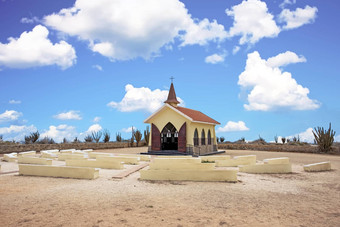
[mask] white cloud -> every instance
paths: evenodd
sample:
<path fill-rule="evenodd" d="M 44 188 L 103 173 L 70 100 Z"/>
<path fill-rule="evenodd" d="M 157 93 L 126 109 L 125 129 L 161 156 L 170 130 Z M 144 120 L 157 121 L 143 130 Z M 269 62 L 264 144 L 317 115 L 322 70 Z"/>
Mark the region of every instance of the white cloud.
<path fill-rule="evenodd" d="M 33 23 L 40 22 L 40 21 L 38 17 L 26 18 L 28 17 L 24 17 L 22 18 L 21 18 L 20 22 L 23 23 L 32 24 Z"/>
<path fill-rule="evenodd" d="M 215 64 L 219 63 L 224 62 L 225 56 L 225 54 L 212 54 L 214 55 L 207 56 L 205 59 L 205 63 Z"/>
<path fill-rule="evenodd" d="M 66 112 L 55 115 L 53 117 L 60 120 L 81 120 L 82 118 L 79 113 L 81 112 L 72 110 L 67 112 Z"/>
<path fill-rule="evenodd" d="M 21 104 L 21 101 L 19 100 L 9 100 L 9 104 Z"/>
<path fill-rule="evenodd" d="M 113 101 L 107 104 L 107 106 L 117 109 L 122 112 L 129 112 L 143 110 L 150 112 L 154 112 L 162 106 L 167 98 L 168 94 L 168 90 L 162 90 L 158 89 L 152 90 L 146 87 L 136 88 L 130 84 L 126 84 L 125 89 L 126 93 L 122 100 L 118 103 Z M 181 98 L 177 97 L 178 100 L 183 106 L 184 102 Z"/>
<path fill-rule="evenodd" d="M 287 5 L 292 5 L 296 3 L 296 0 L 285 0 L 278 6 L 281 8 L 283 8 Z"/>
<path fill-rule="evenodd" d="M 286 53 L 281 53 L 276 56 L 272 57 L 267 59 L 267 65 L 273 68 L 278 67 L 284 66 L 293 63 L 306 62 L 306 58 L 305 57 L 301 55 L 299 57 L 296 53 L 289 51 L 284 52 Z"/>
<path fill-rule="evenodd" d="M 287 30 L 297 28 L 305 24 L 313 23 L 314 22 L 317 15 L 316 14 L 318 10 L 316 7 L 311 7 L 307 5 L 304 9 L 300 8 L 298 8 L 294 11 L 290 11 L 289 9 L 283 9 L 281 13 L 279 14 L 278 18 L 279 22 L 286 23 L 286 25 L 282 28 Z"/>
<path fill-rule="evenodd" d="M 293 135 L 287 137 L 288 139 L 292 139 L 294 137 L 298 138 L 299 137 L 301 142 L 315 143 L 314 142 L 313 128 L 308 128 L 306 131 Z"/>
<path fill-rule="evenodd" d="M 14 110 L 6 110 L 4 113 L 0 114 L 0 123 L 3 122 L 8 122 L 18 120 L 23 114 L 20 112 L 18 112 Z"/>
<path fill-rule="evenodd" d="M 276 37 L 280 33 L 280 29 L 277 25 L 272 14 L 269 13 L 266 3 L 259 0 L 245 0 L 239 4 L 232 7 L 231 10 L 227 9 L 226 14 L 234 18 L 233 26 L 229 29 L 228 36 L 232 37 L 241 35 L 239 42 L 241 44 L 253 44 L 257 42 L 261 39 L 265 37 Z"/>
<path fill-rule="evenodd" d="M 244 107 L 247 110 L 251 110 L 268 111 L 283 108 L 297 110 L 308 110 L 320 108 L 320 103 L 316 100 L 311 100 L 308 96 L 310 90 L 299 85 L 289 72 L 283 72 L 279 67 L 271 67 L 266 60 L 262 59 L 257 51 L 248 54 L 245 70 L 240 74 L 238 83 L 242 88 L 251 90 L 247 97 L 249 104 L 245 104 Z M 289 62 L 295 62 L 287 60 L 284 61 L 278 61 L 279 66 L 283 62 L 286 64 Z M 271 59 L 280 59 L 282 58 L 277 56 Z"/>
<path fill-rule="evenodd" d="M 213 22 L 209 22 L 209 20 L 205 18 L 206 19 L 204 19 L 198 23 L 191 23 L 191 24 L 186 30 L 186 34 L 182 37 L 183 41 L 182 45 L 181 46 L 197 44 L 201 45 L 205 45 L 210 41 L 222 41 L 227 37 L 227 33 L 224 29 L 224 25 L 218 24 L 216 20 L 213 20 Z"/>
<path fill-rule="evenodd" d="M 97 124 L 94 124 L 92 125 L 88 128 L 87 133 L 96 132 L 103 130 L 102 129 L 101 125 Z"/>
<path fill-rule="evenodd" d="M 102 66 L 95 64 L 97 65 L 94 65 L 91 67 L 100 71 L 104 71 L 103 70 Z"/>
<path fill-rule="evenodd" d="M 122 131 L 126 133 L 131 133 L 132 132 L 132 128 L 136 129 L 134 128 L 136 127 L 130 126 L 132 127 L 124 128 L 120 131 Z"/>
<path fill-rule="evenodd" d="M 93 120 L 94 123 L 98 123 L 101 119 L 101 117 L 96 116 Z"/>
<path fill-rule="evenodd" d="M 217 133 L 222 132 L 227 132 L 244 131 L 248 131 L 249 129 L 250 128 L 246 127 L 245 122 L 241 121 L 236 122 L 230 121 L 228 121 L 226 125 L 223 127 L 219 127 L 216 131 Z"/>
<path fill-rule="evenodd" d="M 62 142 L 65 137 L 67 140 L 71 140 L 75 138 L 79 134 L 76 132 L 76 128 L 74 126 L 70 126 L 65 124 L 62 124 L 58 126 L 51 125 L 48 130 L 44 131 L 40 136 L 40 139 L 43 139 L 44 137 L 48 137 L 53 139 L 56 142 Z"/>
<path fill-rule="evenodd" d="M 36 25 L 31 32 L 23 32 L 19 38 L 9 38 L 9 43 L 5 44 L 0 43 L 0 65 L 6 66 L 10 68 L 27 68 L 31 67 L 53 65 L 55 64 L 59 66 L 63 69 L 70 67 L 75 63 L 76 57 L 74 48 L 69 44 L 64 41 L 60 41 L 59 43 L 53 44 L 48 38 L 49 33 L 46 27 L 40 25 Z"/>
<path fill-rule="evenodd" d="M 25 136 L 31 134 L 29 133 L 37 131 L 37 128 L 33 125 L 28 126 L 24 125 L 11 125 L 8 127 L 4 127 L 0 128 L 0 134 L 3 135 L 4 135 L 4 140 L 8 140 L 9 141 L 13 140 L 18 141 L 23 141 Z"/>
<path fill-rule="evenodd" d="M 235 55 L 238 51 L 239 53 L 240 47 L 240 46 L 234 46 L 233 50 L 232 51 L 233 55 Z"/>
<path fill-rule="evenodd" d="M 222 39 L 226 36 L 223 25 L 218 25 L 216 21 L 210 22 L 206 18 L 200 21 L 192 18 L 184 4 L 178 0 L 146 0 L 142 1 L 130 0 L 99 0 L 95 1 L 89 0 L 77 0 L 73 7 L 63 9 L 58 13 L 52 14 L 44 17 L 44 23 L 52 28 L 72 36 L 76 36 L 83 40 L 87 40 L 92 51 L 97 52 L 113 61 L 116 60 L 128 60 L 140 57 L 145 59 L 149 59 L 158 55 L 162 47 L 166 48 L 173 43 L 176 38 L 183 40 L 181 46 L 192 44 L 204 45 L 209 41 L 218 41 Z"/>

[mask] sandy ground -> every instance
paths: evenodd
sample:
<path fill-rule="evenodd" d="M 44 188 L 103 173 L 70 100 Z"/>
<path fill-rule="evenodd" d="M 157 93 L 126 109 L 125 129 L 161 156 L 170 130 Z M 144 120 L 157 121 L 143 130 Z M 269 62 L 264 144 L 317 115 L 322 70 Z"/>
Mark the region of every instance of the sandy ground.
<path fill-rule="evenodd" d="M 139 181 L 139 171 L 122 180 L 113 180 L 112 176 L 122 170 L 100 170 L 100 178 L 93 180 L 83 180 L 56 178 L 19 176 L 18 173 L 0 175 L 0 226 L 7 226 L 302 226 L 340 226 L 340 156 L 252 151 L 227 151 L 227 154 L 234 155 L 256 154 L 258 160 L 274 157 L 289 157 L 293 165 L 294 174 L 238 174 L 239 183 L 193 182 L 151 182 Z M 311 173 L 303 172 L 302 165 L 322 161 L 331 161 L 333 170 L 328 172 Z M 145 148 L 106 150 L 113 153 L 137 153 L 145 150 Z M 1 162 L 2 171 L 11 171 L 17 169 L 17 164 Z"/>

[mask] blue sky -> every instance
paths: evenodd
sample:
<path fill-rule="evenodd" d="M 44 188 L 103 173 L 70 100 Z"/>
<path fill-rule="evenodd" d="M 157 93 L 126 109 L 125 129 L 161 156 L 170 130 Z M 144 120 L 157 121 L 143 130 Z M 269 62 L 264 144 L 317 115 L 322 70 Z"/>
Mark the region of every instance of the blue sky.
<path fill-rule="evenodd" d="M 340 78 L 340 53 L 338 21 L 340 21 L 340 5 L 335 1 L 301 1 L 289 0 L 267 1 L 254 0 L 242 1 L 203 1 L 153 0 L 137 1 L 131 0 L 101 1 L 3 0 L 0 4 L 0 132 L 6 140 L 22 140 L 25 135 L 37 130 L 44 136 L 49 136 L 56 140 L 82 138 L 91 131 L 108 129 L 113 139 L 118 131 L 125 138 L 130 138 L 129 127 L 133 126 L 143 131 L 147 126 L 142 121 L 160 107 L 166 98 L 170 82 L 169 78 L 173 75 L 176 93 L 185 107 L 199 110 L 220 122 L 221 126 L 216 126 L 217 136 L 222 136 L 231 141 L 244 137 L 248 140 L 254 140 L 260 136 L 269 141 L 273 141 L 275 135 L 287 137 L 299 135 L 302 140 L 312 142 L 311 128 L 318 126 L 328 127 L 330 121 L 335 131 L 340 132 Z M 335 140 L 340 141 L 338 133 Z"/>

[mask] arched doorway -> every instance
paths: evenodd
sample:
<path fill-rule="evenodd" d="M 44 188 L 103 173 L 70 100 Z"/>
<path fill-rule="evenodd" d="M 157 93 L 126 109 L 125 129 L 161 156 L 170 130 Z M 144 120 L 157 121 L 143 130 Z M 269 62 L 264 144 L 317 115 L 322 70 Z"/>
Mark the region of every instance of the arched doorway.
<path fill-rule="evenodd" d="M 178 150 L 178 133 L 176 129 L 173 124 L 169 122 L 162 130 L 161 135 L 161 146 L 162 150 Z"/>

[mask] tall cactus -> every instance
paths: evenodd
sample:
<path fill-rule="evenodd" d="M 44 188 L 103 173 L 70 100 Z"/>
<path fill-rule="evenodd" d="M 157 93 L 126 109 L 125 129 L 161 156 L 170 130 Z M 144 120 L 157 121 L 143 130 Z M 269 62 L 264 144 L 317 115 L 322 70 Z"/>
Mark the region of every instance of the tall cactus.
<path fill-rule="evenodd" d="M 330 151 L 331 151 L 333 142 L 334 142 L 334 137 L 336 132 L 331 129 L 331 123 L 329 124 L 329 128 L 330 129 L 326 130 L 322 127 L 320 127 L 314 128 L 313 133 L 315 140 L 315 141 L 319 147 L 319 150 L 326 153 Z"/>
<path fill-rule="evenodd" d="M 144 139 L 148 147 L 150 134 L 149 125 L 148 127 L 147 125 L 146 130 L 144 130 Z"/>

